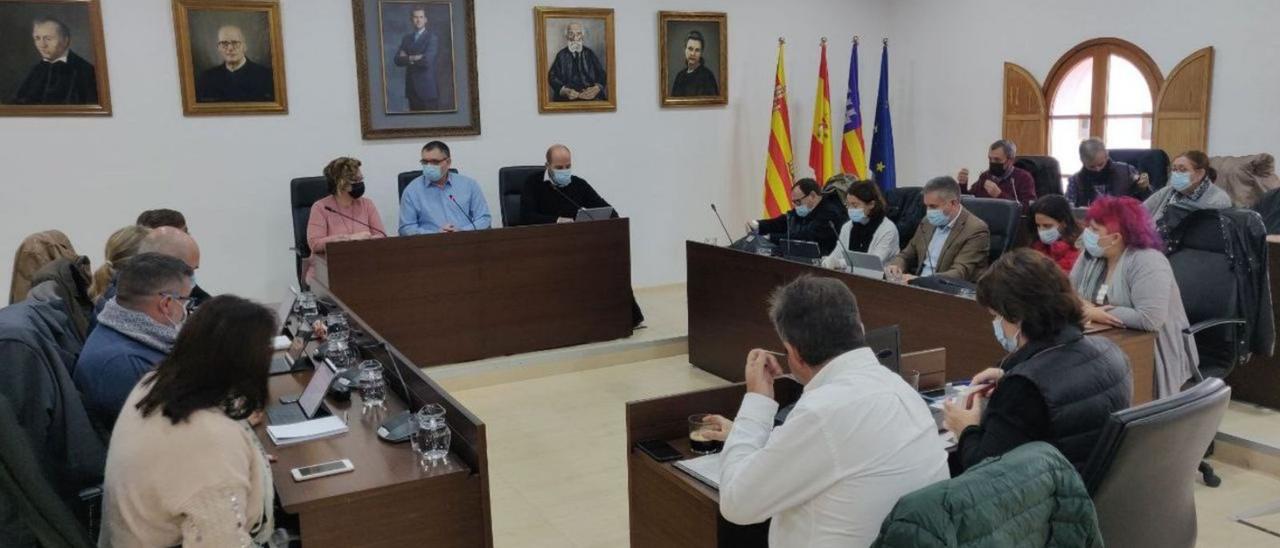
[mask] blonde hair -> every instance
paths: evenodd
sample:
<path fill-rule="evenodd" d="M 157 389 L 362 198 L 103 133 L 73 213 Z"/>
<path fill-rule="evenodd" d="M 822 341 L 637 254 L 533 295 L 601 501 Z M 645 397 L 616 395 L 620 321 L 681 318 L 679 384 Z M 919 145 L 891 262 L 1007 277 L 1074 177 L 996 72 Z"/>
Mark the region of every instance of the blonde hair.
<path fill-rule="evenodd" d="M 333 160 L 325 167 L 323 172 L 328 184 L 328 190 L 330 194 L 335 195 L 340 191 L 346 192 L 350 191 L 354 179 L 358 170 L 362 164 L 360 160 L 349 157 L 340 157 Z"/>
<path fill-rule="evenodd" d="M 150 233 L 151 229 L 135 225 L 130 225 L 115 231 L 107 240 L 104 252 L 104 262 L 93 274 L 92 282 L 89 291 L 91 297 L 95 302 L 105 293 L 116 273 L 118 264 L 128 258 L 138 254 L 140 246 L 145 237 Z"/>

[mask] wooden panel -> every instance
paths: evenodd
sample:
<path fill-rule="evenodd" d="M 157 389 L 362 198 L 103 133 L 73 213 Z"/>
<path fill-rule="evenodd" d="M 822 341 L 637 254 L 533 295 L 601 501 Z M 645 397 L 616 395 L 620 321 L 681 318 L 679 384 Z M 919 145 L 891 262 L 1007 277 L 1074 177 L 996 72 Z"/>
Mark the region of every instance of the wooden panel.
<path fill-rule="evenodd" d="M 1045 100 L 1041 87 L 1034 77 L 1026 69 L 1011 63 L 1004 63 L 1004 74 L 1003 137 L 1016 143 L 1020 155 L 1045 155 L 1048 150 L 1047 142 L 1048 134 L 1047 111 Z"/>
<path fill-rule="evenodd" d="M 1207 150 L 1207 140 L 1214 51 L 1212 47 L 1207 47 L 1192 54 L 1176 66 L 1164 83 L 1155 104 L 1153 135 L 1153 146 L 1165 150 L 1171 158 L 1189 150 Z"/>
<path fill-rule="evenodd" d="M 920 374 L 919 390 L 930 390 L 943 387 L 945 383 L 946 367 L 946 348 L 940 348 L 928 350 L 903 354 L 900 359 L 900 370 L 905 380 L 910 381 L 909 375 L 917 370 Z"/>
<path fill-rule="evenodd" d="M 1226 382 L 1232 387 L 1232 398 L 1280 410 L 1280 354 L 1270 356 L 1255 355 L 1246 365 L 1237 368 L 1227 377 Z M 1277 295 L 1280 295 L 1280 240 L 1273 236 L 1268 238 L 1268 270 L 1270 290 L 1273 302 L 1273 325 L 1280 326 L 1280 308 L 1274 305 Z"/>

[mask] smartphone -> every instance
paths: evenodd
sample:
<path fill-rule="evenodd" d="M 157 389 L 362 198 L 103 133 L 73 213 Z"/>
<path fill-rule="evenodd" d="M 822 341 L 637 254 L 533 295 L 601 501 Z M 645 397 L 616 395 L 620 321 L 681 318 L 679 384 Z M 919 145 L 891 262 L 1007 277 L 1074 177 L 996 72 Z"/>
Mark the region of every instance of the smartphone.
<path fill-rule="evenodd" d="M 343 473 L 352 472 L 354 468 L 350 460 L 346 459 L 341 459 L 328 462 L 295 468 L 291 470 L 292 475 L 295 481 L 300 482 L 309 480 Z"/>
<path fill-rule="evenodd" d="M 662 440 L 648 440 L 636 442 L 636 447 L 655 460 L 659 462 L 667 462 L 683 458 L 682 454 L 667 442 Z"/>

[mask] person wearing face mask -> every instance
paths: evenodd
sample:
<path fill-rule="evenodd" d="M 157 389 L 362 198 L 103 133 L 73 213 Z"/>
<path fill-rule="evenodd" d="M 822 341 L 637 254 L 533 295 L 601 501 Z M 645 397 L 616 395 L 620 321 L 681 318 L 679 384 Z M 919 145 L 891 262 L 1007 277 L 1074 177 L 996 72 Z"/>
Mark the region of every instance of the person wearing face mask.
<path fill-rule="evenodd" d="M 1076 207 L 1088 207 L 1096 199 L 1103 196 L 1126 196 L 1141 200 L 1148 198 L 1152 192 L 1147 175 L 1139 173 L 1135 167 L 1125 163 L 1111 160 L 1104 142 L 1097 138 L 1091 138 L 1082 142 L 1079 147 L 1079 155 L 1083 166 L 1080 171 L 1069 177 L 1066 198 Z"/>
<path fill-rule="evenodd" d="M 1070 279 L 1081 300 L 1086 321 L 1116 327 L 1156 332 L 1156 364 L 1153 391 L 1158 399 L 1178 393 L 1186 381 L 1192 378 L 1199 363 L 1194 340 L 1181 334 L 1189 325 L 1179 289 L 1168 260 L 1162 251 L 1163 243 L 1145 208 L 1137 201 L 1129 197 L 1113 198 L 1098 199 L 1089 209 L 1082 238 L 1085 250 L 1070 274 Z"/>
<path fill-rule="evenodd" d="M 989 169 L 981 174 L 976 182 L 969 186 L 969 169 L 961 169 L 956 178 L 962 193 L 978 197 L 1020 201 L 1025 211 L 1037 198 L 1034 178 L 1031 173 L 1015 166 L 1016 146 L 1012 141 L 1002 139 L 993 143 L 989 148 Z"/>
<path fill-rule="evenodd" d="M 952 458 L 952 474 L 959 473 L 989 457 L 998 456 L 1029 442 L 1044 441 L 1056 447 L 1079 471 L 1083 469 L 1110 414 L 1129 407 L 1133 381 L 1128 360 L 1120 348 L 1106 338 L 1083 335 L 1081 305 L 1066 275 L 1044 255 L 1023 248 L 1003 254 L 978 281 L 977 300 L 993 314 L 993 335 L 1007 354 L 995 368 L 986 369 L 973 378 L 973 386 L 995 387 L 977 391 L 990 397 L 944 404 L 944 425 L 959 441 Z"/>
<path fill-rule="evenodd" d="M 837 175 L 827 182 L 829 186 L 843 179 L 850 181 L 846 193 L 846 200 L 848 219 L 840 229 L 836 248 L 824 260 L 824 266 L 831 267 L 846 260 L 843 251 L 846 249 L 878 256 L 882 262 L 889 262 L 899 251 L 899 236 L 896 225 L 886 217 L 887 203 L 877 185 L 871 180 L 853 181 L 846 175 Z"/>
<path fill-rule="evenodd" d="M 817 242 L 822 255 L 829 255 L 837 246 L 837 228 L 848 220 L 848 213 L 835 192 L 824 193 L 821 186 L 813 178 L 802 178 L 795 183 L 790 191 L 793 210 L 771 219 L 752 220 L 748 224 L 748 230 L 770 238 L 776 243 L 784 239 Z"/>
<path fill-rule="evenodd" d="M 439 141 L 430 141 L 421 149 L 422 175 L 414 179 L 404 190 L 400 206 L 399 235 L 403 236 L 487 229 L 491 227 L 491 216 L 484 196 L 477 182 L 471 178 L 451 170 L 451 155 L 448 145 Z"/>
<path fill-rule="evenodd" d="M 1204 152 L 1192 150 L 1185 153 L 1174 159 L 1168 185 L 1154 193 L 1144 201 L 1144 205 L 1150 213 L 1154 221 L 1159 223 L 1170 205 L 1179 204 L 1187 204 L 1196 209 L 1226 209 L 1232 207 L 1232 200 L 1226 192 L 1214 184 L 1217 174 L 1210 164 L 1209 159 Z"/>
<path fill-rule="evenodd" d="M 960 190 L 957 182 L 950 177 L 944 176 L 931 179 L 923 188 L 923 201 L 927 209 L 927 214 L 907 246 L 885 266 L 886 277 L 893 281 L 909 282 L 917 277 L 938 276 L 973 282 L 989 262 L 990 232 L 985 222 L 968 212 L 960 203 Z"/>
<path fill-rule="evenodd" d="M 531 175 L 524 181 L 521 196 L 521 221 L 525 224 L 544 224 L 573 222 L 580 208 L 613 207 L 602 198 L 586 180 L 572 174 L 572 159 L 570 150 L 564 145 L 556 144 L 547 149 L 545 170 Z M 619 217 L 615 209 L 613 217 Z"/>
<path fill-rule="evenodd" d="M 135 255 L 119 265 L 115 296 L 107 301 L 98 317 L 98 325 L 87 338 L 72 375 L 73 379 L 83 398 L 86 409 L 100 431 L 110 432 L 125 401 L 135 384 L 170 352 L 177 334 L 186 318 L 193 282 L 194 270 L 179 258 L 149 251 Z"/>
<path fill-rule="evenodd" d="M 366 189 L 360 160 L 348 157 L 341 157 L 331 161 L 323 170 L 327 182 L 329 195 L 313 203 L 307 227 L 307 241 L 313 255 L 324 255 L 328 243 L 386 237 L 386 233 L 379 213 L 373 201 L 364 197 Z M 309 258 L 303 279 L 310 281 L 314 268 Z"/>
<path fill-rule="evenodd" d="M 1051 258 L 1065 272 L 1070 272 L 1079 257 L 1080 251 L 1075 244 L 1081 232 L 1070 205 L 1062 195 L 1048 195 L 1037 200 L 1030 207 L 1028 221 L 1029 232 L 1037 235 L 1031 243 L 1031 248 Z"/>

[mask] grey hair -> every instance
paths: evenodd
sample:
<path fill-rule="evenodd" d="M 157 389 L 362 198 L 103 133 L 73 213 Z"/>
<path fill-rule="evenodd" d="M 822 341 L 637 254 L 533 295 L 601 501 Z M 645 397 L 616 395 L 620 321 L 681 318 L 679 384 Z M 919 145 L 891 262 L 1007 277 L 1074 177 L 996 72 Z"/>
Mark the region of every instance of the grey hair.
<path fill-rule="evenodd" d="M 126 307 L 135 306 L 143 302 L 146 298 L 157 296 L 163 292 L 182 288 L 190 280 L 194 273 L 193 269 L 180 259 L 167 255 L 152 252 L 138 254 L 124 261 L 118 273 L 116 282 L 117 294 L 117 302 Z"/>
<path fill-rule="evenodd" d="M 589 33 L 587 27 L 580 21 L 572 21 L 567 25 L 566 25 L 564 33 L 567 40 L 569 37 L 570 27 L 575 24 L 581 27 L 583 39 L 585 40 Z"/>
<path fill-rule="evenodd" d="M 1017 145 L 1013 142 L 1006 139 L 1000 139 L 991 144 L 988 151 L 992 151 L 998 149 L 1002 149 L 1008 159 L 1016 157 Z"/>
<path fill-rule="evenodd" d="M 844 283 L 832 278 L 823 278 L 803 275 L 790 283 L 776 289 L 770 297 L 769 316 L 780 338 L 794 347 L 802 360 L 812 367 L 820 367 L 841 354 L 866 346 L 864 329 L 861 321 L 855 296 Z"/>
<path fill-rule="evenodd" d="M 957 181 L 953 178 L 949 176 L 940 176 L 930 180 L 924 185 L 923 194 L 934 193 L 938 193 L 942 194 L 944 199 L 950 200 L 959 198 L 960 194 L 960 189 Z"/>
<path fill-rule="evenodd" d="M 69 40 L 71 37 L 70 27 L 60 20 L 49 16 L 42 16 L 34 20 L 32 24 L 33 27 L 49 23 L 53 23 L 57 27 L 58 31 L 62 38 Z"/>
<path fill-rule="evenodd" d="M 1082 162 L 1086 164 L 1101 152 L 1106 152 L 1106 144 L 1100 139 L 1095 137 L 1083 140 L 1079 146 L 1079 152 Z"/>

